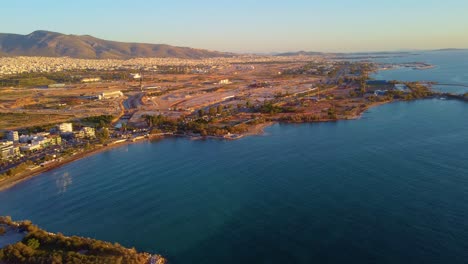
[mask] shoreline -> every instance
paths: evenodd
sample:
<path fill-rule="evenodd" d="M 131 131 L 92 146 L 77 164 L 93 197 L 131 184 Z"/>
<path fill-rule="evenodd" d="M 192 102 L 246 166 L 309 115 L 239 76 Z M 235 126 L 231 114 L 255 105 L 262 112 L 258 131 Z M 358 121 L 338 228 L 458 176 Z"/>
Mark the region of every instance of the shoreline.
<path fill-rule="evenodd" d="M 47 244 L 47 247 L 37 249 L 41 252 L 32 251 L 35 256 L 34 263 L 43 256 L 42 262 L 51 260 L 43 253 L 52 254 L 58 254 L 63 255 L 71 253 L 77 253 L 94 258 L 98 258 L 93 263 L 96 261 L 108 263 L 109 259 L 117 253 L 120 257 L 124 259 L 126 264 L 131 259 L 130 256 L 139 263 L 152 264 L 163 264 L 167 263 L 167 259 L 160 255 L 141 251 L 137 251 L 133 248 L 127 248 L 117 243 L 80 236 L 66 236 L 62 234 L 49 232 L 33 224 L 29 220 L 18 221 L 14 221 L 8 216 L 0 216 L 0 227 L 2 227 L 5 233 L 2 235 L 10 236 L 10 239 L 4 240 L 4 245 L 0 247 L 0 251 L 7 247 L 12 247 L 17 249 L 21 253 L 21 245 L 27 244 L 23 239 L 35 239 L 41 244 Z M 2 253 L 9 255 L 9 263 L 23 263 L 23 260 L 10 250 Z M 80 250 L 75 245 L 81 244 L 80 248 L 86 248 L 86 250 Z M 27 262 L 30 263 L 31 259 Z M 99 249 L 94 248 L 99 247 Z"/>
<path fill-rule="evenodd" d="M 127 145 L 127 144 L 140 142 L 143 140 L 133 141 L 135 142 L 127 141 L 123 142 L 106 146 L 99 147 L 86 151 L 78 153 L 72 156 L 66 157 L 62 160 L 53 162 L 43 167 L 39 167 L 34 169 L 28 170 L 21 173 L 10 178 L 0 181 L 0 192 L 13 187 L 18 184 L 41 174 L 58 168 L 73 162 L 93 155 L 98 154 L 111 149 Z"/>
<path fill-rule="evenodd" d="M 126 140 L 122 142 L 110 144 L 105 146 L 97 147 L 93 149 L 75 154 L 75 155 L 64 158 L 63 160 L 57 161 L 45 166 L 23 172 L 10 178 L 0 181 L 0 192 L 11 188 L 27 180 L 40 175 L 43 173 L 56 169 L 81 159 L 97 154 L 119 147 L 131 144 L 140 143 L 147 141 L 151 141 L 154 139 L 162 139 L 170 137 L 184 137 L 192 140 L 211 139 L 227 140 L 231 141 L 250 136 L 255 136 L 264 135 L 264 130 L 268 127 L 279 123 L 292 124 L 319 123 L 324 123 L 351 120 L 357 120 L 361 118 L 363 114 L 372 108 L 391 103 L 397 102 L 402 100 L 393 100 L 395 101 L 374 102 L 368 105 L 364 108 L 353 115 L 338 119 L 321 120 L 308 122 L 288 122 L 276 120 L 263 123 L 252 126 L 247 132 L 238 135 L 234 137 L 226 137 L 208 136 L 204 137 L 200 136 L 184 135 L 155 135 L 143 138 L 131 140 Z M 428 98 L 421 98 L 416 100 L 436 98 L 437 97 L 430 97 Z M 461 99 L 459 98 L 450 98 L 453 99 Z"/>

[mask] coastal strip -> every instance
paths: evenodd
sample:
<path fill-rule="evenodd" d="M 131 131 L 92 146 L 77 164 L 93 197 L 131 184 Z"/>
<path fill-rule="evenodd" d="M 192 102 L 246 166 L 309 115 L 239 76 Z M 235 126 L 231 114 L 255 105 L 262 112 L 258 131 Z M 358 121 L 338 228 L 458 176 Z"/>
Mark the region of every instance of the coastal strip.
<path fill-rule="evenodd" d="M 133 247 L 132 249 L 126 248 L 117 243 L 111 243 L 89 238 L 74 236 L 69 237 L 59 233 L 55 234 L 42 229 L 28 221 L 15 222 L 9 217 L 0 217 L 0 263 L 8 264 L 23 263 L 117 263 L 140 264 L 163 264 L 168 263 L 166 259 L 160 255 L 155 255 L 144 252 L 137 252 Z"/>
<path fill-rule="evenodd" d="M 16 175 L 4 178 L 0 180 L 0 191 L 8 189 L 22 182 L 46 172 L 50 171 L 81 159 L 120 147 L 130 144 L 138 143 L 170 137 L 184 137 L 196 140 L 201 139 L 237 140 L 246 136 L 260 135 L 264 133 L 264 129 L 269 126 L 274 124 L 274 122 L 268 122 L 251 126 L 248 131 L 243 134 L 229 137 L 208 136 L 204 137 L 191 135 L 161 133 L 153 135 L 136 137 L 132 139 L 121 140 L 117 140 L 101 146 L 96 146 L 92 149 L 82 151 L 70 156 L 61 158 L 61 159 L 51 162 L 43 166 L 37 166 L 31 169 L 28 169 Z"/>
<path fill-rule="evenodd" d="M 165 133 L 150 135 L 146 137 L 141 136 L 131 139 L 121 140 L 117 140 L 101 146 L 95 146 L 91 149 L 78 152 L 73 155 L 65 157 L 42 166 L 37 166 L 31 169 L 28 169 L 16 175 L 4 178 L 0 181 L 0 191 L 8 189 L 22 182 L 46 172 L 56 169 L 65 165 L 84 158 L 100 153 L 116 148 L 135 143 L 139 143 L 160 138 L 175 137 L 185 137 L 194 140 L 207 139 L 230 140 L 237 140 L 249 136 L 264 135 L 264 129 L 272 125 L 279 123 L 298 123 L 276 120 L 258 124 L 251 125 L 247 131 L 241 134 L 237 134 L 228 136 L 204 136 L 184 134 L 171 134 Z M 343 120 L 350 120 L 359 119 L 363 113 L 372 107 L 374 107 L 392 102 L 393 101 L 387 101 L 383 102 L 375 102 L 366 106 L 365 108 L 361 108 L 359 112 L 345 118 L 339 119 L 325 119 L 306 122 L 310 123 L 333 122 Z"/>

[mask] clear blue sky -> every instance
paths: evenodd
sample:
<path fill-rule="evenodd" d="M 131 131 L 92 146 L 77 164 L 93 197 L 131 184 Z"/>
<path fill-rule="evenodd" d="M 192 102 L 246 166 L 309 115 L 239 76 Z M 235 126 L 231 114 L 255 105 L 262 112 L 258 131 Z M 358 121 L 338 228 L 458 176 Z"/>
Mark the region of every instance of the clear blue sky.
<path fill-rule="evenodd" d="M 313 51 L 353 51 L 450 48 L 468 48 L 468 0 L 294 0 L 284 1 L 272 0 L 268 1 L 258 0 L 200 0 L 196 1 L 180 0 L 165 1 L 155 0 L 138 1 L 120 0 L 55 0 L 24 0 L 20 1 L 6 0 L 1 3 L 0 32 L 27 34 L 38 29 L 50 30 L 70 34 L 89 34 L 97 37 L 111 40 L 168 44 L 225 51 L 244 52 L 262 52 L 308 50 Z"/>

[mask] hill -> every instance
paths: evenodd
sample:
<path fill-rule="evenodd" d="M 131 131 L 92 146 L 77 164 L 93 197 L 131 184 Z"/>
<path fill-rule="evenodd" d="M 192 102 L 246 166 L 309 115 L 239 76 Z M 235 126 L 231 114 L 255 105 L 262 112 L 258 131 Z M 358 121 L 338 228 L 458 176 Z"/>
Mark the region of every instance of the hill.
<path fill-rule="evenodd" d="M 129 43 L 104 40 L 87 35 L 69 35 L 47 31 L 36 31 L 26 35 L 0 33 L 0 56 L 23 56 L 68 57 L 88 59 L 125 59 L 142 57 L 181 58 L 187 59 L 190 58 L 194 59 L 216 57 L 225 57 L 232 56 L 232 54 L 206 50 L 183 47 L 178 47 L 162 44 Z"/>

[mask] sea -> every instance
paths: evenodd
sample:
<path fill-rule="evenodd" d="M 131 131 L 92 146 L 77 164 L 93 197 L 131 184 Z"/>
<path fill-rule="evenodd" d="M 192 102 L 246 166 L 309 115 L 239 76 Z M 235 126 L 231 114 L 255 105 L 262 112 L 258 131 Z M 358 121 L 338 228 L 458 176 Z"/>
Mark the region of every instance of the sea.
<path fill-rule="evenodd" d="M 419 62 L 428 63 L 434 66 L 432 69 L 420 70 L 415 70 L 411 68 L 400 67 L 400 68 L 393 70 L 381 71 L 371 76 L 375 79 L 382 80 L 391 80 L 406 81 L 410 82 L 417 81 L 435 82 L 439 84 L 433 86 L 433 89 L 440 92 L 444 92 L 456 94 L 463 94 L 468 92 L 468 50 L 448 50 L 450 51 L 412 52 L 408 54 L 399 54 L 395 56 L 390 55 L 386 57 L 373 59 L 374 62 L 389 63 L 408 63 Z"/>
<path fill-rule="evenodd" d="M 10 215 L 16 220 L 29 219 L 44 229 L 69 235 L 78 235 L 114 242 L 143 251 L 162 254 L 172 263 L 234 264 L 243 263 L 467 263 L 468 253 L 468 103 L 455 100 L 427 99 L 409 102 L 397 102 L 370 109 L 358 120 L 295 125 L 277 124 L 267 128 L 264 135 L 248 137 L 233 141 L 174 138 L 126 145 L 85 158 L 30 179 L 0 193 L 0 215 Z M 468 51 L 445 51 L 393 58 L 398 62 L 402 60 L 428 62 L 437 65 L 434 69 L 424 71 L 404 69 L 376 73 L 379 79 L 421 80 L 468 84 Z"/>

